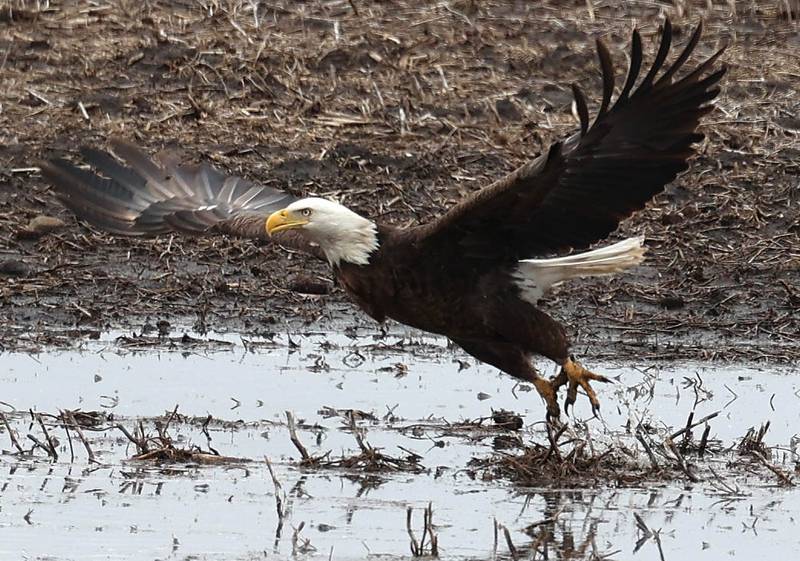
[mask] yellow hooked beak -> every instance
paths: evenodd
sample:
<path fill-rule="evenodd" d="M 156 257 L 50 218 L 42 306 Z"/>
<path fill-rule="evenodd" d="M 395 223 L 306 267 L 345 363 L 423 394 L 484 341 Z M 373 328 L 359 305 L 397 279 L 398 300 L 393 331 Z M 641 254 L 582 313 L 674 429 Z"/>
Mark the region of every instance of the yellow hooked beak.
<path fill-rule="evenodd" d="M 266 231 L 270 236 L 277 232 L 301 227 L 310 222 L 305 218 L 296 216 L 287 209 L 285 209 L 272 213 L 266 221 Z"/>

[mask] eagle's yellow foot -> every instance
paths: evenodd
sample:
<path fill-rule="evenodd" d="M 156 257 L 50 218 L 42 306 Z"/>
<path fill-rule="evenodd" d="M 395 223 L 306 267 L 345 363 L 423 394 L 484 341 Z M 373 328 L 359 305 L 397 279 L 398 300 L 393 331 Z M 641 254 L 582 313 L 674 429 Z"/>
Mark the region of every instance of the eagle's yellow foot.
<path fill-rule="evenodd" d="M 612 381 L 601 375 L 596 374 L 586 369 L 570 357 L 562 365 L 561 372 L 551 383 L 554 391 L 557 391 L 562 385 L 567 384 L 567 395 L 565 401 L 565 411 L 569 412 L 569 407 L 573 405 L 577 398 L 577 392 L 579 386 L 586 392 L 592 407 L 593 414 L 596 416 L 600 408 L 600 404 L 596 394 L 590 384 L 590 381 L 597 381 L 606 383 Z"/>
<path fill-rule="evenodd" d="M 547 413 L 546 418 L 548 422 L 556 422 L 560 415 L 560 410 L 557 399 L 557 388 L 550 382 L 544 379 L 536 377 L 532 382 L 534 386 L 547 405 Z"/>

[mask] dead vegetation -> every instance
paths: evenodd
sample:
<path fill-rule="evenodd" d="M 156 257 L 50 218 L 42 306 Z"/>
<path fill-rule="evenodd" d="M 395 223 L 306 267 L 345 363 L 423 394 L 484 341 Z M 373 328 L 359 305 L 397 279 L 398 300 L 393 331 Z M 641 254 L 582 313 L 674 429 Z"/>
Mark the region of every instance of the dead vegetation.
<path fill-rule="evenodd" d="M 777 478 L 780 485 L 790 487 L 796 486 L 793 479 L 780 468 L 771 462 L 772 452 L 763 441 L 771 423 L 766 422 L 757 429 L 751 427 L 741 440 L 737 447 L 738 454 L 751 457 L 774 474 Z"/>
<path fill-rule="evenodd" d="M 84 448 L 87 464 L 105 465 L 109 441 L 124 446 L 124 460 L 135 462 L 226 465 L 253 462 L 251 458 L 226 456 L 218 451 L 211 434 L 256 428 L 265 439 L 275 427 L 299 454 L 295 459 L 284 458 L 302 471 L 337 471 L 359 483 L 364 489 L 378 487 L 396 474 L 432 475 L 434 479 L 458 472 L 478 481 L 510 481 L 522 488 L 543 488 L 565 486 L 576 489 L 595 487 L 627 487 L 649 482 L 684 480 L 689 484 L 708 484 L 724 495 L 741 496 L 736 477 L 753 474 L 762 480 L 793 488 L 798 456 L 794 441 L 786 446 L 768 446 L 765 440 L 771 422 L 749 429 L 735 442 L 723 442 L 714 436 L 713 425 L 722 411 L 716 411 L 698 418 L 691 412 L 681 428 L 672 428 L 644 417 L 636 425 L 628 424 L 615 431 L 602 424 L 574 420 L 568 425 L 556 426 L 538 422 L 526 426 L 520 415 L 499 409 L 489 417 L 452 423 L 431 417 L 409 424 L 393 416 L 391 408 L 383 418 L 364 411 L 323 407 L 318 413 L 322 418 L 342 421 L 334 428 L 298 422 L 290 411 L 285 413 L 285 421 L 224 421 L 211 416 L 193 417 L 180 414 L 178 407 L 156 418 L 117 418 L 112 412 L 62 409 L 55 414 L 18 410 L 2 402 L 8 413 L 0 412 L 0 433 L 6 432 L 11 447 L 1 453 L 27 458 L 71 463 L 80 462 L 80 448 Z M 472 450 L 471 459 L 459 468 L 430 465 L 426 458 L 431 450 L 446 448 L 453 441 L 465 442 Z M 392 445 L 402 452 L 396 456 L 368 442 L 367 426 L 412 442 L 428 443 L 428 450 L 402 442 Z M 323 435 L 332 430 L 352 436 L 355 447 L 343 448 L 338 455 L 323 445 Z M 312 451 L 305 445 L 315 435 Z M 492 450 L 488 456 L 477 451 Z"/>
<path fill-rule="evenodd" d="M 254 460 L 221 455 L 213 446 L 209 426 L 215 425 L 234 430 L 242 428 L 245 422 L 225 423 L 212 417 L 194 418 L 181 415 L 177 407 L 160 418 L 121 421 L 109 413 L 95 411 L 65 410 L 56 415 L 29 411 L 30 423 L 25 438 L 32 443 L 32 448 L 24 448 L 4 413 L 0 412 L 0 424 L 8 434 L 14 453 L 27 457 L 35 457 L 37 451 L 43 452 L 53 461 L 58 461 L 61 442 L 53 431 L 62 429 L 69 445 L 70 462 L 76 461 L 72 438 L 74 433 L 85 448 L 89 463 L 103 463 L 95 454 L 86 433 L 120 433 L 134 449 L 127 459 L 131 461 L 147 461 L 161 463 L 227 464 L 249 462 Z M 422 456 L 409 451 L 405 457 L 394 457 L 371 445 L 366 438 L 366 429 L 356 423 L 356 412 L 348 409 L 342 413 L 348 422 L 341 429 L 352 434 L 358 447 L 356 454 L 334 457 L 331 451 L 311 455 L 298 435 L 294 414 L 286 412 L 286 427 L 289 438 L 300 454 L 297 467 L 312 469 L 335 469 L 360 474 L 390 475 L 397 472 L 422 473 L 428 470 L 421 464 Z M 169 432 L 178 423 L 198 429 L 207 442 L 205 448 L 195 444 L 185 448 L 178 445 L 183 439 L 175 439 Z M 38 428 L 41 434 L 32 429 Z"/>
<path fill-rule="evenodd" d="M 147 461 L 212 464 L 238 462 L 244 462 L 248 460 L 220 455 L 212 446 L 212 439 L 208 430 L 208 425 L 212 420 L 210 414 L 202 426 L 202 433 L 207 438 L 208 450 L 204 450 L 196 445 L 186 448 L 176 447 L 175 442 L 168 432 L 171 423 L 178 418 L 178 408 L 177 404 L 173 411 L 163 419 L 156 419 L 153 423 L 155 432 L 146 434 L 141 420 L 135 427 L 132 435 L 122 424 L 117 424 L 116 428 L 122 432 L 135 446 L 137 452 L 129 459 L 137 461 Z"/>
<path fill-rule="evenodd" d="M 132 461 L 148 461 L 161 463 L 223 464 L 248 462 L 250 460 L 220 455 L 213 447 L 208 425 L 214 420 L 210 416 L 202 421 L 201 431 L 207 440 L 208 450 L 195 445 L 186 448 L 178 446 L 168 430 L 174 422 L 192 423 L 191 419 L 181 416 L 176 405 L 174 410 L 163 417 L 146 421 L 148 425 L 153 425 L 151 430 L 145 430 L 145 420 L 139 419 L 132 422 L 133 427 L 131 431 L 112 414 L 99 411 L 63 410 L 57 415 L 29 412 L 30 422 L 26 439 L 34 444 L 29 450 L 22 447 L 16 433 L 4 413 L 0 412 L 0 418 L 16 454 L 25 457 L 35 457 L 37 450 L 43 451 L 53 461 L 58 461 L 62 443 L 54 432 L 57 428 L 63 430 L 66 437 L 71 463 L 77 461 L 73 441 L 73 434 L 85 449 L 89 464 L 102 464 L 102 459 L 97 457 L 86 433 L 120 433 L 134 448 L 134 453 L 127 458 Z M 32 429 L 38 426 L 41 431 L 41 436 L 36 435 Z"/>
<path fill-rule="evenodd" d="M 546 305 L 571 324 L 578 346 L 595 356 L 789 361 L 797 357 L 799 324 L 798 120 L 797 11 L 794 2 L 523 2 L 248 2 L 233 0 L 198 2 L 14 2 L 4 4 L 0 18 L 0 306 L 0 349 L 65 344 L 112 325 L 137 331 L 159 320 L 183 326 L 257 332 L 290 319 L 352 321 L 350 308 L 323 268 L 275 248 L 237 240 L 165 238 L 146 240 L 114 238 L 82 226 L 60 207 L 35 170 L 38 158 L 73 154 L 77 144 L 100 144 L 112 134 L 132 139 L 153 151 L 169 148 L 290 191 L 336 197 L 372 216 L 401 225 L 428 218 L 470 192 L 515 167 L 576 126 L 570 107 L 569 85 L 577 81 L 588 93 L 600 90 L 592 39 L 602 35 L 615 53 L 626 45 L 635 21 L 649 45 L 664 14 L 676 23 L 677 41 L 702 16 L 707 27 L 700 51 L 709 52 L 725 41 L 729 71 L 718 108 L 703 125 L 707 138 L 691 168 L 646 211 L 624 224 L 622 235 L 645 234 L 650 249 L 648 264 L 632 276 L 563 286 Z"/>
<path fill-rule="evenodd" d="M 344 415 L 348 422 L 344 429 L 353 435 L 358 446 L 359 453 L 351 455 L 343 455 L 337 458 L 332 456 L 330 451 L 315 456 L 309 453 L 297 434 L 296 422 L 292 413 L 286 411 L 287 425 L 291 441 L 302 457 L 299 466 L 307 468 L 338 469 L 370 473 L 391 474 L 397 472 L 423 473 L 427 469 L 420 464 L 422 457 L 417 454 L 410 452 L 404 457 L 393 457 L 370 445 L 366 438 L 366 429 L 356 424 L 356 413 L 352 410 L 345 410 Z"/>
<path fill-rule="evenodd" d="M 224 421 L 217 418 L 184 416 L 175 408 L 156 418 L 119 418 L 109 412 L 62 410 L 55 414 L 11 410 L 0 414 L 0 434 L 7 433 L 11 450 L 0 449 L 3 461 L 10 460 L 10 465 L 57 464 L 82 467 L 83 474 L 98 469 L 133 470 L 118 487 L 118 494 L 140 494 L 147 480 L 159 495 L 162 483 L 145 474 L 159 473 L 162 477 L 214 469 L 242 471 L 245 478 L 265 464 L 272 480 L 277 518 L 273 548 L 277 552 L 284 537 L 289 540 L 293 557 L 317 552 L 316 537 L 297 513 L 300 502 L 311 497 L 304 488 L 311 472 L 327 480 L 332 473 L 362 484 L 354 499 L 358 499 L 399 474 L 430 478 L 431 484 L 443 475 L 429 468 L 425 453 L 408 453 L 408 457 L 394 457 L 368 443 L 365 427 L 368 423 L 388 432 L 436 444 L 444 439 L 462 439 L 475 446 L 490 438 L 495 452 L 453 469 L 451 486 L 463 493 L 477 492 L 467 478 L 490 482 L 491 487 L 510 482 L 510 493 L 525 497 L 519 513 L 515 504 L 507 516 L 514 519 L 513 530 L 495 518 L 493 559 L 611 559 L 620 551 L 608 549 L 617 540 L 599 539 L 603 515 L 588 514 L 582 526 L 573 520 L 575 505 L 587 500 L 589 513 L 596 499 L 598 512 L 605 513 L 609 507 L 597 490 L 624 487 L 651 488 L 649 508 L 670 481 L 681 482 L 669 488 L 681 494 L 671 501 L 670 509 L 679 510 L 685 493 L 691 498 L 693 485 L 725 506 L 749 498 L 756 487 L 794 486 L 791 470 L 798 454 L 765 444 L 769 423 L 747 430 L 742 439 L 724 444 L 711 436 L 718 412 L 696 418 L 691 414 L 681 428 L 659 428 L 643 424 L 620 434 L 598 429 L 598 423 L 551 427 L 543 432 L 538 424 L 519 427 L 514 412 L 497 412 L 489 418 L 449 423 L 431 418 L 408 425 L 390 419 L 355 410 L 320 409 L 320 416 L 343 421 L 335 430 L 352 434 L 358 449 L 336 458 L 317 441 L 312 452 L 302 443 L 322 427 L 303 423 L 287 412 L 284 421 Z M 277 472 L 268 457 L 263 465 L 253 459 L 229 457 L 218 453 L 211 432 L 249 428 L 279 427 L 281 441 L 291 441 L 299 456 L 280 458 L 285 471 Z M 409 549 L 413 558 L 437 558 L 448 544 L 440 544 L 439 536 L 446 527 L 435 524 L 433 501 L 420 511 L 404 504 L 405 528 L 398 526 L 387 530 L 407 533 Z M 635 552 L 652 546 L 663 555 L 662 536 L 671 532 L 629 506 L 636 530 Z M 545 505 L 533 508 L 534 518 L 523 516 L 540 494 Z M 25 516 L 26 524 L 36 523 L 32 509 Z M 120 444 L 116 453 L 109 451 L 109 442 Z M 265 474 L 258 484 L 270 486 Z M 66 477 L 65 487 L 78 484 Z M 204 438 L 203 447 L 192 442 Z M 85 447 L 85 460 L 78 448 Z"/>
<path fill-rule="evenodd" d="M 498 449 L 490 458 L 476 458 L 469 464 L 476 478 L 510 480 L 524 487 L 563 485 L 578 488 L 600 485 L 619 487 L 638 485 L 646 481 L 660 481 L 684 479 L 691 483 L 706 481 L 728 494 L 740 494 L 739 490 L 725 481 L 714 468 L 734 453 L 751 458 L 755 461 L 742 466 L 727 461 L 726 469 L 733 473 L 760 473 L 761 477 L 775 476 L 781 486 L 794 486 L 792 478 L 772 462 L 773 451 L 762 442 L 770 423 L 757 430 L 752 428 L 736 443 L 726 447 L 719 441 L 709 437 L 712 421 L 720 412 L 716 412 L 697 420 L 690 413 L 685 427 L 676 431 L 660 430 L 641 426 L 628 433 L 610 434 L 603 431 L 592 434 L 589 424 L 577 424 L 546 428 L 546 441 L 516 439 L 513 445 Z M 693 432 L 700 425 L 704 430 L 698 435 Z"/>

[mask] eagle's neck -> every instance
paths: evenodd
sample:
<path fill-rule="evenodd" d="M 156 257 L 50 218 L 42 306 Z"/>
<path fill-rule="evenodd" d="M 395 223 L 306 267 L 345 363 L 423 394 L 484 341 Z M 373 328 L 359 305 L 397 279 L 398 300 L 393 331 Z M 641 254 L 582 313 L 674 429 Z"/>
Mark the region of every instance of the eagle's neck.
<path fill-rule="evenodd" d="M 327 232 L 324 239 L 319 240 L 319 245 L 331 265 L 337 267 L 344 262 L 356 265 L 369 265 L 371 254 L 379 248 L 378 228 L 375 223 L 357 215 L 348 217 L 347 221 L 338 228 Z"/>

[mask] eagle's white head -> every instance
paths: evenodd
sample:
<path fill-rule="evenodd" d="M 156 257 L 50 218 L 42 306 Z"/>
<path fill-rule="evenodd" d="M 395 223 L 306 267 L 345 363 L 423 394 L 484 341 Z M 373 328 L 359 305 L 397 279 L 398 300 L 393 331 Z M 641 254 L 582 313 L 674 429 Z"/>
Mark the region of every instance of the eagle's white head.
<path fill-rule="evenodd" d="M 335 266 L 343 262 L 364 265 L 368 264 L 370 255 L 379 247 L 376 224 L 342 205 L 325 199 L 312 197 L 296 201 L 285 208 L 270 215 L 266 222 L 266 230 L 270 235 L 284 230 L 297 229 L 311 242 L 319 246 L 330 263 Z"/>

